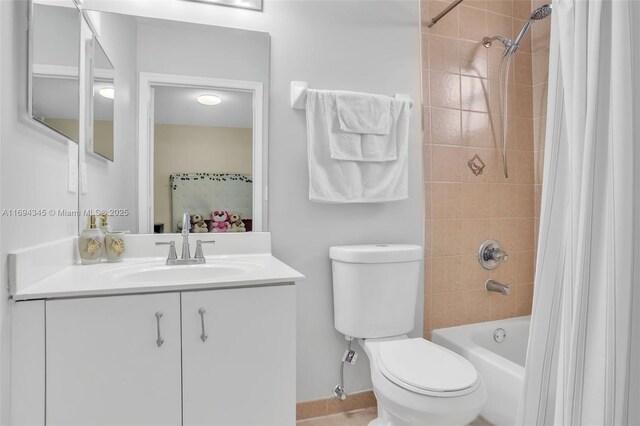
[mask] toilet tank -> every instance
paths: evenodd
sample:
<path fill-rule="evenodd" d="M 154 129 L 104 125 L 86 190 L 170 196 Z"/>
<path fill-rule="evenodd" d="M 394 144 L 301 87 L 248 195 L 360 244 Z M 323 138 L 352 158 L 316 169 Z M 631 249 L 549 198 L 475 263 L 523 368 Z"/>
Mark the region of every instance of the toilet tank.
<path fill-rule="evenodd" d="M 406 334 L 414 328 L 415 313 L 421 264 L 423 259 L 422 247 L 415 245 L 387 244 L 338 246 L 329 248 L 332 265 L 334 305 L 334 318 L 335 328 L 344 335 L 359 338 L 378 338 Z"/>

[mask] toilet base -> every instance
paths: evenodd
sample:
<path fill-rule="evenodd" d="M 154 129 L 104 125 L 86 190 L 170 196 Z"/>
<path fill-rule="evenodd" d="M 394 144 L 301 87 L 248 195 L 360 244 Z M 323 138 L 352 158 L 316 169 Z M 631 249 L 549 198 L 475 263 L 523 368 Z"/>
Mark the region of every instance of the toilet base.
<path fill-rule="evenodd" d="M 453 397 L 433 397 L 412 392 L 397 385 L 389 380 L 380 372 L 378 364 L 378 342 L 371 339 L 367 341 L 359 340 L 360 345 L 364 348 L 370 362 L 373 388 L 378 404 L 378 417 L 369 423 L 369 426 L 461 426 L 467 425 L 479 415 L 486 401 L 486 389 L 481 385 L 467 395 Z M 406 338 L 404 335 L 398 338 Z"/>
<path fill-rule="evenodd" d="M 377 406 L 378 417 L 368 423 L 368 426 L 401 426 L 406 424 L 400 420 L 392 415 L 384 409 L 380 403 L 378 403 Z"/>
<path fill-rule="evenodd" d="M 384 409 L 378 401 L 377 408 L 377 417 L 368 423 L 368 426 L 393 426 L 389 414 Z"/>

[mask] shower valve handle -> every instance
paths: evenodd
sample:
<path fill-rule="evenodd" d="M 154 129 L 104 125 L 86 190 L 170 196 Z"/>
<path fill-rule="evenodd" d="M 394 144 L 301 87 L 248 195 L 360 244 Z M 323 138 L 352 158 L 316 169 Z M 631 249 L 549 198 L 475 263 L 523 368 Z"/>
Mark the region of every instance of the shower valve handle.
<path fill-rule="evenodd" d="M 494 240 L 488 240 L 483 242 L 478 251 L 478 260 L 482 267 L 488 270 L 495 269 L 500 263 L 508 260 L 508 256 L 507 252 L 503 251 L 500 243 Z"/>
<path fill-rule="evenodd" d="M 496 262 L 500 262 L 507 261 L 508 259 L 508 254 L 502 250 L 497 248 L 492 250 L 487 251 L 489 258 L 488 260 L 492 259 L 496 261 Z"/>

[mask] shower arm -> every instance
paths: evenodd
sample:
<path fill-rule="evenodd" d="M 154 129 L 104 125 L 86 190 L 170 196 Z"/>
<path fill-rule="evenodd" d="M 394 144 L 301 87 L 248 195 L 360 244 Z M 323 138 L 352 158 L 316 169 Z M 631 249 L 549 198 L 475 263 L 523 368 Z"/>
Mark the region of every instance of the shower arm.
<path fill-rule="evenodd" d="M 499 35 L 495 35 L 497 36 L 489 37 L 485 37 L 482 39 L 482 43 L 484 47 L 488 48 L 492 46 L 493 41 L 497 40 L 501 42 L 505 47 L 506 50 L 508 51 L 514 43 L 511 40 Z"/>
<path fill-rule="evenodd" d="M 493 41 L 498 40 L 505 46 L 505 50 L 504 54 L 505 56 L 510 53 L 514 53 L 518 48 L 520 43 L 530 28 L 534 20 L 529 19 L 523 27 L 515 39 L 511 40 L 505 37 L 498 35 L 491 37 L 485 37 L 481 40 L 484 47 L 488 48 L 492 46 Z"/>

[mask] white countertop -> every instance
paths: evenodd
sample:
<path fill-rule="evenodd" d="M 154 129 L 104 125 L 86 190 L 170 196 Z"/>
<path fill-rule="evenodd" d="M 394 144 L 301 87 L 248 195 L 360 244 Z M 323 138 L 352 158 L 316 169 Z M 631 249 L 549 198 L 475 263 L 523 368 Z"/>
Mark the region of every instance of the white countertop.
<path fill-rule="evenodd" d="M 131 271 L 148 267 L 161 267 L 165 262 L 166 257 L 127 258 L 117 264 L 104 262 L 92 265 L 73 264 L 30 285 L 12 294 L 14 301 L 23 300 L 80 297 L 127 294 L 211 289 L 266 285 L 278 283 L 291 283 L 298 280 L 305 279 L 303 275 L 285 264 L 270 254 L 253 254 L 239 255 L 229 255 L 207 256 L 207 265 L 226 264 L 235 262 L 252 265 L 248 272 L 227 276 L 215 277 L 210 280 L 197 279 L 191 280 L 182 278 L 174 280 L 150 281 L 144 282 L 122 278 L 122 271 Z M 199 267 L 193 264 L 183 266 L 167 266 L 167 268 L 182 268 Z"/>

